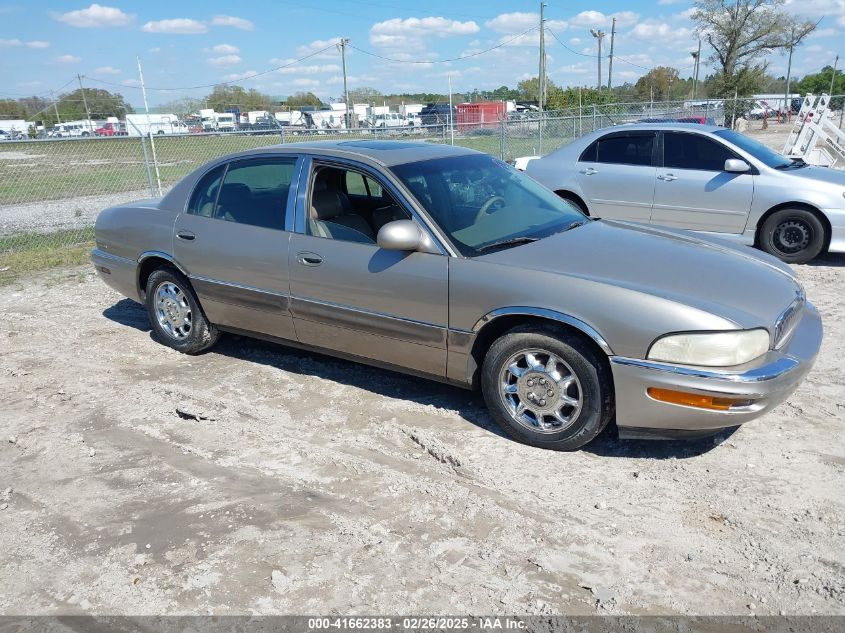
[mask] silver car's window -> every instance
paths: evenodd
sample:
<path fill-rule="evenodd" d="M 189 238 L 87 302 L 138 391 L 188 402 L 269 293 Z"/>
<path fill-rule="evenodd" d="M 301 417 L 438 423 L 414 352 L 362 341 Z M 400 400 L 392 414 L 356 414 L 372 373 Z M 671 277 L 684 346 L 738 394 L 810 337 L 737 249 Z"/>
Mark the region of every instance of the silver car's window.
<path fill-rule="evenodd" d="M 372 175 L 355 170 L 332 166 L 318 166 L 313 175 L 310 189 L 308 233 L 317 237 L 375 245 L 379 229 L 389 222 L 401 219 L 410 219 L 410 215 Z"/>
<path fill-rule="evenodd" d="M 212 170 L 202 177 L 195 188 L 190 200 L 188 208 L 188 213 L 210 218 L 213 217 L 215 207 L 221 179 L 225 169 L 225 165 L 222 165 Z"/>
<path fill-rule="evenodd" d="M 253 160 L 231 163 L 228 168 L 218 195 L 213 217 L 220 220 L 279 230 L 284 230 L 288 196 L 296 162 L 296 157 L 267 160 Z"/>
<path fill-rule="evenodd" d="M 664 166 L 670 168 L 710 171 L 720 172 L 724 170 L 725 160 L 737 158 L 736 154 L 720 143 L 699 134 L 674 132 L 664 132 Z"/>
<path fill-rule="evenodd" d="M 779 169 L 783 169 L 791 167 L 795 164 L 794 162 L 759 142 L 749 137 L 732 130 L 725 129 L 715 131 L 714 134 L 750 154 L 755 158 L 771 168 Z"/>
<path fill-rule="evenodd" d="M 571 227 L 575 223 L 587 221 L 586 217 L 573 206 L 529 177 L 499 160 L 487 155 L 473 154 L 411 163 L 391 167 L 393 171 L 433 219 L 450 238 L 458 250 L 465 256 L 473 256 L 483 252 L 485 248 L 503 241 L 521 238 L 541 238 Z"/>
<path fill-rule="evenodd" d="M 599 139 L 597 143 L 597 154 L 595 161 L 599 163 L 652 166 L 652 155 L 655 137 L 653 134 L 625 135 L 618 135 L 614 134 Z"/>

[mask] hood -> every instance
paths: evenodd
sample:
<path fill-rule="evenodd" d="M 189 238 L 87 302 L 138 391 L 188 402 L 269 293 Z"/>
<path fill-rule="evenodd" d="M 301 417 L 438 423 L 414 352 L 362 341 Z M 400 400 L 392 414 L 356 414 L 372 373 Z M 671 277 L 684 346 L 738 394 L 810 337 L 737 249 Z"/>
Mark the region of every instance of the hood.
<path fill-rule="evenodd" d="M 494 263 L 550 272 L 635 291 L 699 309 L 733 322 L 738 328 L 770 327 L 801 291 L 801 287 L 788 268 L 756 256 L 750 247 L 736 247 L 713 241 L 703 241 L 685 234 L 643 225 L 603 221 L 593 221 L 583 226 L 530 243 L 476 258 Z"/>
<path fill-rule="evenodd" d="M 799 169 L 786 171 L 775 170 L 779 176 L 785 175 L 789 175 L 790 177 L 828 183 L 833 185 L 837 185 L 841 187 L 841 192 L 845 192 L 845 170 L 841 170 L 825 167 L 808 165 Z M 845 205 L 845 198 L 842 198 L 843 205 Z"/>

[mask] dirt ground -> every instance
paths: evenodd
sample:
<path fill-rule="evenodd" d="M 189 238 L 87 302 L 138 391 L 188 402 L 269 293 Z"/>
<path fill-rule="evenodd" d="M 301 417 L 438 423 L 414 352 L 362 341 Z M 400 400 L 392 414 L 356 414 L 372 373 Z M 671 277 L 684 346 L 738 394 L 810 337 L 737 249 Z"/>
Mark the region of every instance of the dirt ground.
<path fill-rule="evenodd" d="M 845 257 L 831 257 L 797 270 L 826 324 L 825 344 L 814 371 L 786 405 L 730 434 L 694 443 L 620 442 L 607 433 L 580 453 L 553 453 L 516 444 L 496 430 L 478 397 L 462 390 L 243 338 L 225 337 L 213 351 L 198 357 L 183 356 L 153 341 L 143 308 L 108 289 L 86 268 L 34 277 L 0 292 L 0 614 L 326 613 L 707 614 L 845 614 L 845 306 Z"/>

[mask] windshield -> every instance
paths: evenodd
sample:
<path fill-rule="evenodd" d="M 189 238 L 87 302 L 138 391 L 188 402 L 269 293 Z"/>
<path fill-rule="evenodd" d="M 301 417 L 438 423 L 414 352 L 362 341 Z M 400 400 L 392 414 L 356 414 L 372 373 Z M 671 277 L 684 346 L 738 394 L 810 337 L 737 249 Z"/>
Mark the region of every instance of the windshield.
<path fill-rule="evenodd" d="M 393 167 L 393 171 L 448 236 L 459 251 L 466 256 L 478 255 L 491 245 L 515 240 L 501 247 L 514 246 L 527 241 L 516 238 L 542 238 L 588 220 L 578 209 L 521 172 L 488 155 L 472 154 L 404 164 Z"/>
<path fill-rule="evenodd" d="M 715 131 L 714 134 L 738 147 L 751 155 L 755 158 L 771 168 L 782 169 L 793 165 L 794 162 L 763 144 L 747 136 L 728 129 Z"/>

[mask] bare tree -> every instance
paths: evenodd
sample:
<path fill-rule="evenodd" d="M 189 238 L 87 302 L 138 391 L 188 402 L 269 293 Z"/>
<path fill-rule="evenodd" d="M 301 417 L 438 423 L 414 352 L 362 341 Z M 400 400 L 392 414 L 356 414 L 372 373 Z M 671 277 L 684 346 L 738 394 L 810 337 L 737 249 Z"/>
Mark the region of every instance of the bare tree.
<path fill-rule="evenodd" d="M 762 79 L 765 68 L 764 58 L 773 51 L 797 45 L 805 37 L 816 28 L 816 23 L 803 21 L 787 13 L 783 8 L 784 0 L 696 0 L 693 19 L 701 36 L 713 50 L 712 61 L 718 64 L 719 84 L 723 91 L 749 87 L 756 79 Z"/>

